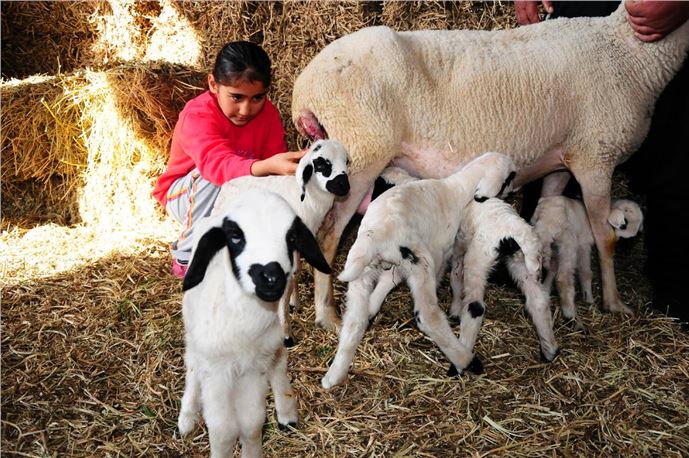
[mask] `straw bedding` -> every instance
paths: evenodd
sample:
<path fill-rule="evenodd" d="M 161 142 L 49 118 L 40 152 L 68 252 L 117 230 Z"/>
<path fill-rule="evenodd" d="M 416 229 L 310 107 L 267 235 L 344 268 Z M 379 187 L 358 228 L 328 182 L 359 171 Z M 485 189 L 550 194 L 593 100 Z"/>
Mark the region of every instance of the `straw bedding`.
<path fill-rule="evenodd" d="M 207 60 L 221 42 L 251 37 L 264 45 L 276 64 L 276 86 L 271 96 L 287 120 L 291 83 L 298 72 L 320 48 L 338 36 L 367 25 L 388 24 L 400 29 L 457 27 L 490 28 L 515 26 L 510 5 L 448 2 L 145 2 L 114 1 L 20 6 L 3 2 L 3 75 L 21 79 L 2 83 L 2 310 L 2 452 L 10 456 L 207 456 L 208 436 L 201 423 L 190 439 L 179 439 L 174 429 L 184 382 L 180 282 L 170 275 L 168 244 L 179 229 L 162 215 L 149 198 L 151 184 L 165 163 L 170 130 L 184 102 L 203 89 Z M 569 332 L 556 311 L 556 334 L 563 351 L 553 364 L 539 363 L 538 343 L 517 289 L 492 284 L 487 291 L 487 318 L 477 343 L 486 374 L 449 380 L 445 374 L 448 364 L 436 346 L 415 328 L 408 291 L 403 285 L 391 294 L 359 348 L 347 383 L 329 392 L 318 384 L 336 350 L 337 335 L 313 327 L 312 279 L 307 269 L 299 290 L 304 308 L 293 315 L 297 346 L 290 350 L 290 375 L 299 398 L 300 428 L 287 433 L 278 430 L 270 396 L 263 446 L 267 456 L 530 456 L 685 456 L 689 446 L 689 334 L 669 319 L 648 311 L 649 287 L 642 273 L 643 243 L 640 237 L 617 254 L 618 283 L 624 300 L 639 312 L 636 318 L 605 314 L 581 303 L 581 316 L 591 332 L 588 337 Z M 7 72 L 7 62 L 25 62 L 27 52 L 72 51 L 61 58 L 61 74 L 46 54 L 36 54 L 46 67 Z M 56 46 L 40 46 L 34 41 L 6 43 L 22 30 L 51 38 Z M 115 30 L 135 30 L 130 59 Z M 339 271 L 357 226 L 353 223 L 334 264 Z M 335 281 L 335 299 L 342 305 L 346 286 Z M 450 303 L 447 280 L 440 287 L 441 305 Z M 288 141 L 294 147 L 302 142 L 290 127 Z M 615 194 L 629 196 L 621 177 Z M 197 42 L 174 40 L 196 32 Z M 594 283 L 594 297 L 600 298 L 600 283 Z M 24 78 L 39 70 L 48 76 Z"/>

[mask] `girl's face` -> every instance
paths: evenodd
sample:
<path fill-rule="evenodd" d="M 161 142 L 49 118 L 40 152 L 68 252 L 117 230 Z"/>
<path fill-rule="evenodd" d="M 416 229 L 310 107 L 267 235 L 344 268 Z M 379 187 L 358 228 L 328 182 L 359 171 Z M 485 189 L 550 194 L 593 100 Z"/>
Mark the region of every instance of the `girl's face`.
<path fill-rule="evenodd" d="M 212 74 L 209 74 L 208 79 L 210 91 L 217 96 L 219 106 L 224 115 L 236 126 L 244 126 L 257 115 L 262 109 L 266 99 L 267 89 L 262 82 L 257 81 L 251 82 L 247 80 L 241 80 L 229 85 L 217 84 Z"/>

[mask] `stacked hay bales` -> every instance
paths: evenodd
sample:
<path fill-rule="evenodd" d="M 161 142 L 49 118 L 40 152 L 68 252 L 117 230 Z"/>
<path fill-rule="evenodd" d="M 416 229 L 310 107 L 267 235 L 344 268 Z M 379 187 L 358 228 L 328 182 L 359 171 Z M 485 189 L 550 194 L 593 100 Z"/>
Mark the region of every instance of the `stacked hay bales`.
<path fill-rule="evenodd" d="M 304 146 L 290 122 L 291 87 L 299 72 L 326 44 L 341 36 L 366 26 L 385 24 L 397 29 L 444 28 L 496 28 L 512 26 L 511 7 L 497 3 L 447 2 L 366 2 L 304 1 L 264 2 L 256 1 L 210 2 L 112 0 L 91 2 L 3 2 L 2 105 L 2 170 L 3 214 L 4 218 L 128 227 L 159 220 L 162 214 L 149 194 L 154 181 L 165 165 L 172 130 L 183 104 L 205 88 L 204 76 L 211 66 L 218 48 L 230 41 L 243 39 L 260 43 L 273 59 L 275 81 L 270 96 L 284 118 L 289 148 L 294 149 Z M 51 75 L 37 79 L 36 73 Z"/>

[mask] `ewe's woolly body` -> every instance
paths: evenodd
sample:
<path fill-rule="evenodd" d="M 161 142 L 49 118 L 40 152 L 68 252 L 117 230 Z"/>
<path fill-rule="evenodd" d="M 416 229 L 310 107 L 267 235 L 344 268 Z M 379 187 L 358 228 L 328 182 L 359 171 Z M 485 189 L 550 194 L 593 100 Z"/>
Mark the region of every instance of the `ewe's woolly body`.
<path fill-rule="evenodd" d="M 502 151 L 511 155 L 519 167 L 527 165 L 558 145 L 564 146 L 563 154 L 573 166 L 589 167 L 597 163 L 618 164 L 636 149 L 645 136 L 656 98 L 681 64 L 689 43 L 689 23 L 658 43 L 648 45 L 637 40 L 626 22 L 624 8 L 620 8 L 607 18 L 560 19 L 514 29 L 498 31 L 430 31 L 396 32 L 386 27 L 366 28 L 332 42 L 304 69 L 295 82 L 293 97 L 293 116 L 295 124 L 303 111 L 312 111 L 330 138 L 338 139 L 347 147 L 352 159 L 351 170 L 355 173 L 380 159 L 370 151 L 385 152 L 391 159 L 399 154 L 412 155 L 422 152 L 426 160 L 445 163 L 448 172 L 482 151 Z M 425 169 L 422 163 L 406 168 L 418 176 L 437 177 L 436 167 Z M 588 156 L 591 141 L 609 146 L 595 149 L 607 155 Z"/>

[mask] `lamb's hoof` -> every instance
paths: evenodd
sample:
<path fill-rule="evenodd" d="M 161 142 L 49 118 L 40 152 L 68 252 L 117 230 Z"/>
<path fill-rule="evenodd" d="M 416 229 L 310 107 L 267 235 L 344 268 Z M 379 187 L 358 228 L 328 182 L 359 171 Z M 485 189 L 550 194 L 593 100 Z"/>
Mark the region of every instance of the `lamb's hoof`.
<path fill-rule="evenodd" d="M 451 325 L 454 326 L 461 324 L 461 317 L 458 315 L 449 314 L 448 319 Z"/>
<path fill-rule="evenodd" d="M 321 386 L 325 389 L 328 390 L 340 384 L 344 381 L 344 377 L 340 378 L 337 377 L 333 375 L 329 372 L 322 378 L 321 382 Z"/>
<path fill-rule="evenodd" d="M 541 348 L 540 353 L 541 361 L 545 363 L 550 363 L 554 361 L 560 353 L 560 348 L 558 347 L 549 358 L 544 352 Z"/>
<path fill-rule="evenodd" d="M 196 416 L 187 414 L 180 414 L 178 421 L 178 430 L 181 437 L 187 436 L 193 429 L 195 425 L 196 421 Z"/>
<path fill-rule="evenodd" d="M 613 312 L 622 313 L 631 316 L 635 315 L 634 311 L 630 307 L 620 302 L 618 303 L 614 303 L 603 307 L 605 311 L 613 313 Z"/>
<path fill-rule="evenodd" d="M 295 343 L 294 339 L 290 336 L 286 337 L 285 337 L 283 341 L 283 345 L 287 348 L 290 348 L 294 346 L 295 344 Z"/>
<path fill-rule="evenodd" d="M 464 370 L 460 372 L 455 365 L 451 363 L 449 369 L 448 367 L 447 376 L 455 378 L 461 376 L 465 372 L 470 372 L 479 375 L 483 372 L 483 366 L 481 360 L 476 354 L 469 364 Z"/>
<path fill-rule="evenodd" d="M 278 422 L 278 427 L 281 431 L 285 432 L 289 432 L 292 429 L 296 429 L 298 425 L 297 422 L 288 422 L 287 424 L 283 424 Z"/>
<path fill-rule="evenodd" d="M 478 375 L 482 374 L 484 370 L 482 363 L 478 355 L 475 355 L 471 362 L 470 363 L 464 370 L 475 374 Z"/>
<path fill-rule="evenodd" d="M 588 335 L 589 334 L 589 330 L 578 320 L 574 318 L 570 318 L 565 320 L 564 324 L 573 331 L 576 332 L 580 333 L 584 335 Z"/>

